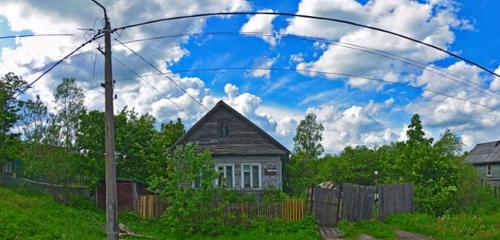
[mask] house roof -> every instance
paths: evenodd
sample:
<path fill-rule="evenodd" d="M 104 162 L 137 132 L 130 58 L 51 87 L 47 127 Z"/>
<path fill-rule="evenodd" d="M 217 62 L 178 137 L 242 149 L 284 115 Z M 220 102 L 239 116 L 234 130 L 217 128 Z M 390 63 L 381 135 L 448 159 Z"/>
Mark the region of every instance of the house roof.
<path fill-rule="evenodd" d="M 470 162 L 474 164 L 500 163 L 500 140 L 496 141 L 495 141 L 477 144 L 471 151 L 465 159 L 465 161 Z"/>
<path fill-rule="evenodd" d="M 199 120 L 179 139 L 175 142 L 173 146 L 180 144 L 184 144 L 193 140 L 195 134 L 203 128 L 209 121 L 213 121 L 216 113 L 222 113 L 219 111 L 225 111 L 230 113 L 235 119 L 239 119 L 247 125 L 251 129 L 258 133 L 258 135 L 266 141 L 266 145 L 265 148 L 261 142 L 259 145 L 251 145 L 252 143 L 251 139 L 246 139 L 242 142 L 242 138 L 218 139 L 212 136 L 207 136 L 204 138 L 210 138 L 210 143 L 197 142 L 198 144 L 211 150 L 212 154 L 246 154 L 250 155 L 273 154 L 290 154 L 289 150 L 262 129 L 240 113 L 231 107 L 223 101 L 219 101 L 216 105 Z M 209 128 L 213 128 L 212 124 Z"/>

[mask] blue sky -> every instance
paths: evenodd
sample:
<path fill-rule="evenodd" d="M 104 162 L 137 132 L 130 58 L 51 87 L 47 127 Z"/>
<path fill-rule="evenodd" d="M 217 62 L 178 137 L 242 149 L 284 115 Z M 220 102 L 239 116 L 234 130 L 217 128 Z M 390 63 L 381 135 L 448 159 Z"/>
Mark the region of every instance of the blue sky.
<path fill-rule="evenodd" d="M 499 94 L 500 80 L 469 65 L 435 51 L 395 37 L 339 24 L 280 17 L 258 16 L 238 16 L 234 17 L 183 20 L 171 23 L 157 24 L 121 32 L 115 35 L 123 41 L 157 36 L 190 33 L 195 35 L 128 44 L 168 73 L 194 97 L 209 107 L 222 98 L 290 148 L 297 123 L 308 113 L 315 113 L 325 127 L 324 144 L 328 152 L 334 153 L 349 145 L 375 146 L 404 139 L 405 127 L 413 113 L 420 113 L 428 134 L 436 139 L 447 127 L 462 137 L 467 149 L 482 141 L 497 140 L 499 133 L 500 113 L 473 104 L 428 93 L 436 91 L 500 109 L 499 99 L 471 89 L 470 85 L 478 86 L 491 95 Z M 343 0 L 263 1 L 171 1 L 159 4 L 148 1 L 103 1 L 108 8 L 114 27 L 166 16 L 176 16 L 191 13 L 237 10 L 288 12 L 340 18 L 396 31 L 456 52 L 493 70 L 500 69 L 500 49 L 495 42 L 498 37 L 495 17 L 500 7 L 499 1 L 441 1 L 379 0 L 365 1 Z M 0 5 L 0 35 L 32 33 L 76 32 L 77 36 L 70 38 L 52 38 L 0 40 L 0 65 L 2 69 L 19 73 L 28 81 L 36 77 L 31 70 L 55 60 L 82 42 L 86 35 L 76 28 L 98 26 L 99 11 L 81 1 L 70 2 L 59 9 L 51 9 L 34 0 L 12 1 L 8 0 Z M 151 114 L 162 122 L 181 117 L 189 126 L 204 114 L 204 110 L 167 80 L 159 76 L 141 78 L 115 63 L 114 76 L 118 81 L 116 91 L 119 96 L 116 103 L 118 109 L 125 106 L 134 107 L 138 112 Z M 77 78 L 82 87 L 88 89 L 86 103 L 88 108 L 102 109 L 102 90 L 94 88 L 102 77 L 102 60 L 100 55 L 90 54 L 69 61 L 57 68 L 24 97 L 40 95 L 51 105 L 51 92 L 62 77 L 72 76 Z M 428 67 L 423 70 L 396 60 L 325 42 L 283 37 L 279 34 L 321 38 L 387 52 L 393 56 L 414 60 Z M 122 60 L 141 74 L 154 73 L 145 64 L 118 45 L 114 49 L 114 56 Z M 384 84 L 360 78 L 300 72 L 300 70 L 331 72 L 372 77 L 399 84 Z M 216 68 L 252 68 L 257 67 L 282 69 L 270 71 L 246 69 L 206 70 Z M 244 35 L 244 32 L 266 32 L 268 37 Z M 167 97 L 183 107 L 182 112 L 167 101 Z M 67 21 L 55 22 L 63 17 Z"/>

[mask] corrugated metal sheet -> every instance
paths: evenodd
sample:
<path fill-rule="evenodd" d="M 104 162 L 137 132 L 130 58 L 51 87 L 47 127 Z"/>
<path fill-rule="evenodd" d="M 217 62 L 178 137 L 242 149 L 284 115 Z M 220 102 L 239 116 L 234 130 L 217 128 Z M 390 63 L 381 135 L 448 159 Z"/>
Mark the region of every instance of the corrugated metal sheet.
<path fill-rule="evenodd" d="M 466 158 L 465 161 L 470 162 L 474 164 L 498 163 L 500 163 L 500 140 L 498 141 L 489 142 L 478 144 L 474 147 Z"/>

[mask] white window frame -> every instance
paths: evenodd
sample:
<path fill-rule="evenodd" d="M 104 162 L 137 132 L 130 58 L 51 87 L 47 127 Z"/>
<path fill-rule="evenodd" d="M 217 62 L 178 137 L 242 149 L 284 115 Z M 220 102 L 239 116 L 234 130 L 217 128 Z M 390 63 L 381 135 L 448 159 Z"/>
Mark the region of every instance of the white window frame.
<path fill-rule="evenodd" d="M 11 161 L 9 162 L 4 165 L 4 173 L 13 173 L 13 162 Z"/>
<path fill-rule="evenodd" d="M 243 163 L 242 162 L 240 171 L 241 179 L 241 189 L 244 190 L 258 190 L 262 189 L 262 164 L 260 163 Z M 246 166 L 250 166 L 250 188 L 245 188 L 244 185 L 244 176 L 243 167 Z M 253 166 L 258 166 L 258 173 L 259 179 L 258 184 L 260 185 L 256 188 L 254 188 L 253 183 L 253 177 L 252 170 L 251 170 Z"/>
<path fill-rule="evenodd" d="M 490 164 L 488 164 L 486 168 L 486 175 L 487 177 L 491 177 L 492 176 L 493 168 L 492 170 L 493 166 Z"/>
<path fill-rule="evenodd" d="M 233 164 L 216 164 L 215 166 L 215 170 L 217 173 L 217 177 L 215 180 L 215 186 L 221 186 L 219 182 L 219 167 L 224 167 L 224 178 L 226 178 L 227 177 L 226 166 L 231 166 L 232 168 L 232 186 L 228 186 L 231 188 L 235 188 L 235 165 Z"/>

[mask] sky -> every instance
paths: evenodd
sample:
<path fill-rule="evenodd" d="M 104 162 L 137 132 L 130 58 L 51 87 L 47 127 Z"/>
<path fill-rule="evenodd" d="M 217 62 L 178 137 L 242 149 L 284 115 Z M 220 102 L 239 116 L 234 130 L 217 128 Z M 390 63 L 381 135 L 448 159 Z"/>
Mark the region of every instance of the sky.
<path fill-rule="evenodd" d="M 292 150 L 296 126 L 309 113 L 315 113 L 324 127 L 323 142 L 326 153 L 337 153 L 347 146 L 363 145 L 373 147 L 405 139 L 406 128 L 413 114 L 420 114 L 427 135 L 436 139 L 448 128 L 461 137 L 467 151 L 480 142 L 498 140 L 500 135 L 500 112 L 491 109 L 500 109 L 500 79 L 478 68 L 430 48 L 384 33 L 339 23 L 309 19 L 267 15 L 195 18 L 157 23 L 115 32 L 113 37 L 123 42 L 158 37 L 163 38 L 125 43 L 171 78 L 156 74 L 154 69 L 117 42 L 113 40 L 113 76 L 116 81 L 116 112 L 126 106 L 144 114 L 151 114 L 162 123 L 181 117 L 188 128 L 207 112 L 198 102 L 210 109 L 220 100 L 225 101 Z M 491 0 L 433 0 L 425 1 L 403 0 L 301 0 L 294 1 L 198 0 L 103 0 L 114 27 L 160 18 L 210 12 L 241 11 L 284 12 L 337 18 L 394 31 L 451 51 L 500 73 L 500 66 L 496 12 L 500 9 L 500 2 Z M 94 33 L 86 29 L 102 29 L 102 11 L 88 0 L 63 1 L 59 0 L 1 0 L 0 5 L 0 36 L 16 34 L 73 33 L 70 37 L 46 37 L 0 40 L 0 74 L 14 72 L 30 82 L 40 74 L 40 70 L 56 61 L 88 39 Z M 86 46 L 74 57 L 70 58 L 41 79 L 22 98 L 27 99 L 39 95 L 55 111 L 52 93 L 63 77 L 74 77 L 85 92 L 87 109 L 103 110 L 104 101 L 103 90 L 99 85 L 103 80 L 103 56 L 95 49 L 103 44 L 101 39 Z"/>

